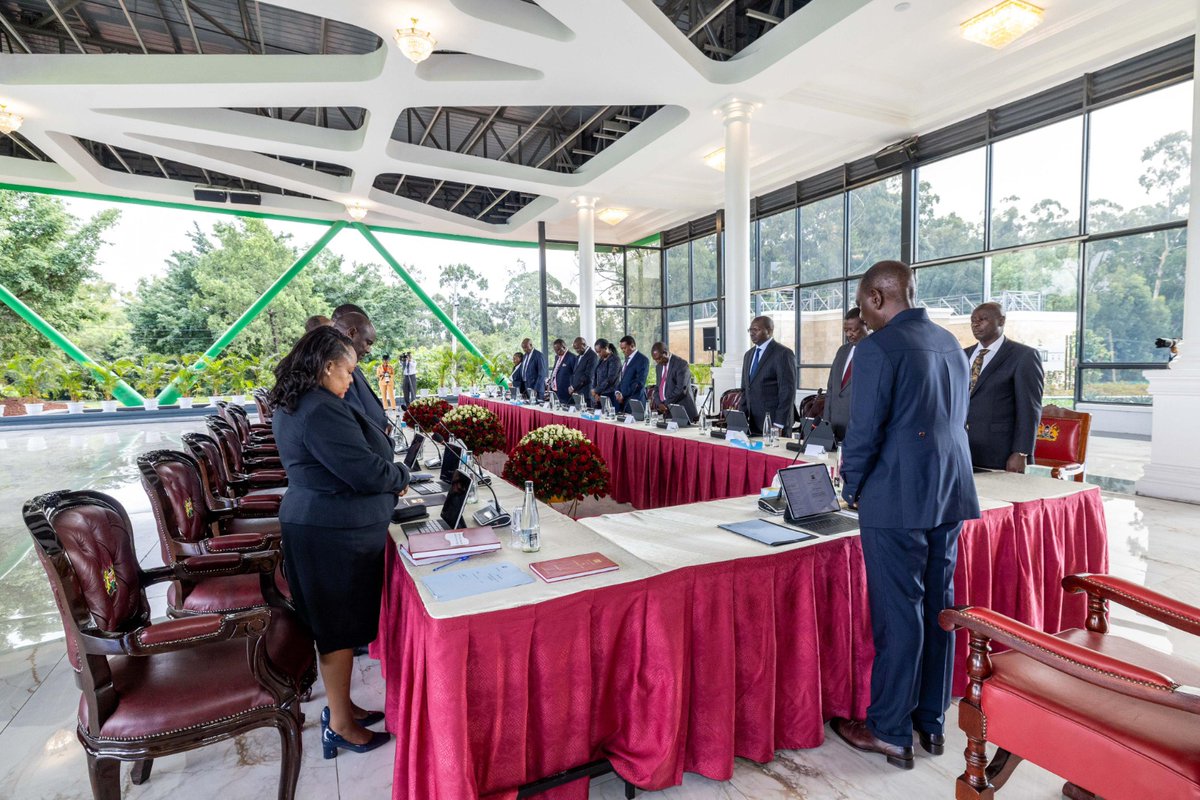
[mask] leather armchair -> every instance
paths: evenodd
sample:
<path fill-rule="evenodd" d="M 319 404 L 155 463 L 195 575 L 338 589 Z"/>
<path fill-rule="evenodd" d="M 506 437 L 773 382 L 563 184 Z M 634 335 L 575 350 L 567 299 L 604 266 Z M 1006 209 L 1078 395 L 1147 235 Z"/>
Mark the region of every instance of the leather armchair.
<path fill-rule="evenodd" d="M 223 449 L 217 439 L 206 434 L 196 433 L 183 434 L 182 439 L 190 454 L 207 469 L 217 496 L 235 499 L 269 494 L 279 496 L 286 490 L 286 473 L 281 475 L 282 470 L 271 470 L 258 474 L 231 473 L 223 453 Z M 276 507 L 279 501 L 277 496 Z"/>
<path fill-rule="evenodd" d="M 725 390 L 722 394 L 719 400 L 718 407 L 718 413 L 709 417 L 717 426 L 723 426 L 725 423 L 726 412 L 730 410 L 736 410 L 740 404 L 742 393 L 739 388 Z"/>
<path fill-rule="evenodd" d="M 243 407 L 221 401 L 217 402 L 218 417 L 232 427 L 235 431 L 244 448 L 262 448 L 274 446 L 274 435 L 272 425 L 252 424 Z"/>
<path fill-rule="evenodd" d="M 1052 405 L 1043 406 L 1035 441 L 1034 460 L 1036 464 L 1050 467 L 1053 478 L 1083 482 L 1085 478 L 1086 456 L 1092 415 Z"/>
<path fill-rule="evenodd" d="M 274 408 L 270 400 L 269 392 L 263 388 L 254 389 L 253 398 L 256 405 L 258 416 L 262 424 L 270 426 L 272 422 L 273 412 Z"/>
<path fill-rule="evenodd" d="M 1138 800 L 1149 797 L 1200 798 L 1200 665 L 1108 633 L 1107 604 L 1113 601 L 1164 624 L 1200 636 L 1200 610 L 1114 576 L 1076 575 L 1063 579 L 1064 589 L 1088 594 L 1086 627 L 1049 635 L 985 608 L 965 607 L 943 610 L 939 621 L 946 630 L 962 628 L 969 632 L 968 691 L 959 708 L 959 724 L 967 735 L 966 769 L 957 782 L 956 799 L 992 798 L 1022 760 L 1028 760 L 1068 780 L 1062 793 L 1072 799 Z M 988 742 L 1000 748 L 989 764 L 985 754 Z M 994 641 L 1010 649 L 993 656 L 990 643 Z"/>
<path fill-rule="evenodd" d="M 225 422 L 213 416 L 205 417 L 206 425 L 214 439 L 218 442 L 229 476 L 252 476 L 262 486 L 286 486 L 286 474 L 277 455 L 273 457 L 267 457 L 256 455 L 253 449 L 248 456 L 232 427 Z"/>
<path fill-rule="evenodd" d="M 66 635 L 67 654 L 81 689 L 77 736 L 85 749 L 94 800 L 120 800 L 120 761 L 134 761 L 133 784 L 148 781 L 154 759 L 229 739 L 255 728 L 272 726 L 280 731 L 283 754 L 278 800 L 293 800 L 301 762 L 301 697 L 317 677 L 313 640 L 286 609 L 268 608 L 151 623 L 145 587 L 166 580 L 190 582 L 211 571 L 250 576 L 269 584 L 280 559 L 277 552 L 199 556 L 189 562 L 148 570 L 139 567 L 130 520 L 118 502 L 99 492 L 66 490 L 37 497 L 24 506 L 24 520 L 33 537 L 34 548 L 50 582 Z"/>

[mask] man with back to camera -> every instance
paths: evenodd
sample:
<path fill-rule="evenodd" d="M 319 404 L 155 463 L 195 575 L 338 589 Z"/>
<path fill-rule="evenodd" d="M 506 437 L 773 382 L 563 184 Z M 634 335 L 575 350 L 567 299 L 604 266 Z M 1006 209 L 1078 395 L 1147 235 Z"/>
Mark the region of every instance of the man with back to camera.
<path fill-rule="evenodd" d="M 352 384 L 343 399 L 385 432 L 391 429 L 381 401 L 371 388 L 359 365 L 355 366 Z M 370 354 L 371 348 L 376 338 L 375 328 L 366 315 L 359 311 L 349 310 L 339 314 L 340 307 L 334 313 L 333 327 L 350 338 L 358 358 L 360 365 Z"/>
<path fill-rule="evenodd" d="M 744 354 L 739 409 L 746 414 L 751 434 L 762 435 L 765 415 L 770 414 L 772 423 L 784 437 L 790 435 L 794 414 L 796 383 L 795 357 L 793 351 L 773 339 L 773 320 L 765 315 L 753 318 L 748 330 L 753 347 Z"/>
<path fill-rule="evenodd" d="M 305 334 L 319 327 L 332 325 L 331 319 L 323 315 L 313 315 L 305 320 Z"/>
<path fill-rule="evenodd" d="M 552 346 L 556 357 L 554 365 L 550 373 L 548 388 L 557 398 L 559 402 L 565 404 L 570 402 L 570 382 L 577 357 L 567 349 L 564 340 L 560 338 L 554 341 Z"/>
<path fill-rule="evenodd" d="M 580 394 L 586 403 L 590 404 L 592 386 L 597 363 L 599 359 L 597 353 L 589 348 L 583 336 L 575 337 L 572 347 L 576 355 L 576 359 L 570 379 L 569 395 Z"/>
<path fill-rule="evenodd" d="M 831 726 L 838 736 L 857 749 L 884 754 L 893 766 L 912 769 L 914 728 L 923 749 L 936 756 L 944 752 L 944 711 L 949 707 L 954 635 L 940 628 L 937 615 L 952 604 L 958 537 L 963 521 L 980 517 L 965 428 L 968 405 L 968 364 L 955 337 L 929 320 L 924 308 L 914 308 L 915 282 L 911 268 L 899 261 L 881 261 L 870 268 L 859 283 L 857 299 L 863 321 L 874 333 L 857 344 L 850 422 L 842 452 L 843 498 L 858 510 L 875 652 L 866 722 L 835 718 Z"/>
<path fill-rule="evenodd" d="M 615 356 L 612 344 L 603 338 L 598 338 L 595 343 L 594 349 L 599 359 L 595 369 L 590 400 L 592 407 L 598 407 L 602 405 L 601 398 L 608 397 L 611 404 L 616 405 L 615 396 L 621 368 L 621 360 Z"/>
<path fill-rule="evenodd" d="M 970 397 L 967 431 L 973 466 L 1024 474 L 1027 464 L 1032 463 L 1037 430 L 1041 415 L 1044 375 L 1041 357 L 1036 349 L 1004 337 L 1004 329 L 1006 318 L 1000 304 L 988 301 L 975 308 L 971 316 L 971 330 L 978 344 L 964 350 L 970 365 L 969 385 Z"/>
<path fill-rule="evenodd" d="M 678 404 L 683 407 L 692 422 L 698 420 L 698 414 L 691 390 L 691 374 L 688 362 L 681 357 L 670 353 L 664 343 L 656 341 L 651 350 L 651 358 L 656 364 L 656 383 L 654 396 L 649 400 L 654 408 L 665 417 L 669 415 L 669 406 Z"/>
<path fill-rule="evenodd" d="M 627 400 L 634 399 L 645 402 L 645 385 L 649 370 L 649 362 L 645 355 L 637 351 L 635 339 L 630 335 L 620 338 L 619 346 L 625 357 L 618 378 L 618 384 L 614 396 L 617 403 L 617 412 L 627 411 Z"/>
<path fill-rule="evenodd" d="M 544 355 L 538 350 L 533 347 L 532 340 L 527 337 L 521 342 L 521 348 L 524 354 L 521 366 L 521 374 L 522 384 L 525 391 L 533 391 L 535 400 L 542 401 L 547 373 L 546 361 Z"/>
<path fill-rule="evenodd" d="M 861 317 L 860 310 L 856 307 L 850 309 L 845 315 L 843 323 L 843 331 L 846 342 L 838 349 L 832 364 L 827 384 L 823 417 L 829 421 L 837 441 L 842 441 L 845 437 L 846 427 L 849 421 L 851 397 L 854 354 L 857 344 L 870 333 Z"/>

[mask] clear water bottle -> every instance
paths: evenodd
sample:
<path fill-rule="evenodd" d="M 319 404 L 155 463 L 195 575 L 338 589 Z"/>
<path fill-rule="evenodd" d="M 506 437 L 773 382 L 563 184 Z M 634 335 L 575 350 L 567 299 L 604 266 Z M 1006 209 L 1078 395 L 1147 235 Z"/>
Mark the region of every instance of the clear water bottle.
<path fill-rule="evenodd" d="M 772 423 L 771 415 L 765 412 L 763 426 L 763 435 L 765 444 L 770 445 L 774 444 L 775 429 Z"/>
<path fill-rule="evenodd" d="M 509 545 L 512 549 L 519 550 L 523 549 L 522 542 L 522 513 L 520 509 L 515 509 L 511 515 L 510 528 L 510 540 Z"/>
<path fill-rule="evenodd" d="M 532 481 L 525 481 L 525 496 L 521 511 L 521 548 L 523 552 L 536 552 L 540 550 L 540 524 L 534 492 L 534 485 Z"/>

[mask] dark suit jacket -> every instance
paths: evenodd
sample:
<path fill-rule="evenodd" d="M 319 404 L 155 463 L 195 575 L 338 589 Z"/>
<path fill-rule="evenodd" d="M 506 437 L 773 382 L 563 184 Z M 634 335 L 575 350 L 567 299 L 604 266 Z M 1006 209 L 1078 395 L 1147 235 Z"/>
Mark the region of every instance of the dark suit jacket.
<path fill-rule="evenodd" d="M 848 502 L 858 502 L 861 525 L 867 527 L 898 529 L 931 529 L 938 526 L 980 516 L 965 428 L 968 405 L 969 371 L 959 343 L 949 332 L 930 321 L 924 308 L 913 308 L 901 312 L 857 346 L 850 423 L 842 452 L 843 495 Z"/>
<path fill-rule="evenodd" d="M 967 420 L 968 437 L 973 465 L 1003 470 L 1009 456 L 1016 451 L 1028 454 L 1028 463 L 1032 463 L 1037 429 L 1041 414 L 1044 374 L 1040 355 L 1035 349 L 1006 338 L 998 351 L 993 354 L 985 369 L 981 372 L 974 391 L 970 393 L 970 405 Z M 964 350 L 970 363 L 972 347 Z"/>
<path fill-rule="evenodd" d="M 587 348 L 582 355 L 577 355 L 570 381 L 570 386 L 574 392 L 582 395 L 585 402 L 590 401 L 594 374 L 599 357 L 592 348 Z"/>
<path fill-rule="evenodd" d="M 409 475 L 404 465 L 395 463 L 391 440 L 376 424 L 353 408 L 351 404 L 322 388 L 316 388 L 303 395 L 294 413 L 278 408 L 273 415 L 272 425 L 281 460 L 288 477 L 288 489 L 281 503 L 279 517 L 285 523 L 342 528 L 349 528 L 388 523 L 395 505 L 395 494 L 407 486 Z"/>
<path fill-rule="evenodd" d="M 783 425 L 783 436 L 789 436 L 793 422 L 794 414 L 796 383 L 795 357 L 793 351 L 773 339 L 764 352 L 752 378 L 750 373 L 755 347 L 751 347 L 744 356 L 741 384 L 742 395 L 738 409 L 747 414 L 751 433 L 761 433 L 766 413 L 770 414 L 773 425 Z"/>
<path fill-rule="evenodd" d="M 621 366 L 621 359 L 614 354 L 605 359 L 598 359 L 593 378 L 594 383 L 592 388 L 600 396 L 609 396 L 610 401 L 615 400 L 614 395 L 617 387 Z"/>
<path fill-rule="evenodd" d="M 572 352 L 566 351 L 560 360 L 556 358 L 554 364 L 559 366 L 556 380 L 554 376 L 554 365 L 551 366 L 547 377 L 551 379 L 552 384 L 556 382 L 557 388 L 555 392 L 560 402 L 565 403 L 570 402 L 570 393 L 569 389 L 577 356 Z"/>
<path fill-rule="evenodd" d="M 377 425 L 381 431 L 386 432 L 390 423 L 383 408 L 381 401 L 371 388 L 365 376 L 357 365 L 353 373 L 353 381 L 345 396 L 345 401 L 351 405 L 354 409 L 365 416 Z"/>
<path fill-rule="evenodd" d="M 523 396 L 526 388 L 521 375 L 522 364 L 515 365 L 509 377 L 510 387 L 518 392 L 518 396 Z"/>
<path fill-rule="evenodd" d="M 843 440 L 850 415 L 851 391 L 853 384 L 853 369 L 846 385 L 842 388 L 842 376 L 853 345 L 847 342 L 840 347 L 835 356 L 827 382 L 823 418 L 830 422 L 837 440 Z"/>
<path fill-rule="evenodd" d="M 666 405 L 678 404 L 683 406 L 692 422 L 698 419 L 698 414 L 691 390 L 691 375 L 688 363 L 678 355 L 671 355 L 666 370 L 666 385 L 663 384 L 663 366 L 655 364 L 656 385 L 664 387 L 663 391 Z M 659 395 L 657 390 L 651 402 L 659 402 Z"/>
<path fill-rule="evenodd" d="M 531 390 L 535 392 L 535 397 L 540 400 L 543 396 L 545 389 L 545 380 L 547 376 L 547 369 L 545 357 L 539 350 L 533 349 L 523 357 L 522 366 L 523 384 L 526 391 Z"/>
<path fill-rule="evenodd" d="M 619 374 L 618 385 L 616 391 L 622 395 L 622 401 L 618 403 L 618 411 L 623 413 L 626 409 L 626 402 L 630 399 L 636 399 L 644 402 L 646 398 L 645 389 L 646 380 L 649 372 L 649 357 L 636 350 L 623 366 Z"/>

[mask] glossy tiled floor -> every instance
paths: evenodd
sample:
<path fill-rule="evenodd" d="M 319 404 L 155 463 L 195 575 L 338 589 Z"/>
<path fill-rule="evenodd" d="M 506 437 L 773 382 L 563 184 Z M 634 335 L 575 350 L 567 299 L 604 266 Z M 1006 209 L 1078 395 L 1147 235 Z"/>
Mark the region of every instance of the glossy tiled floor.
<path fill-rule="evenodd" d="M 114 494 L 127 508 L 134 524 L 139 554 L 147 564 L 159 561 L 153 522 L 134 466 L 137 454 L 161 447 L 178 447 L 180 434 L 203 426 L 199 421 L 153 425 L 0 432 L 0 798 L 27 800 L 84 800 L 91 797 L 82 751 L 73 733 L 78 693 L 64 655 L 61 630 L 44 575 L 30 551 L 30 540 L 19 515 L 22 502 L 39 493 L 60 488 L 94 488 Z M 879 759 L 853 751 L 832 737 L 819 749 L 782 752 L 766 766 L 739 760 L 732 781 L 720 783 L 689 775 L 682 786 L 638 796 L 668 800 L 759 800 L 790 799 L 953 798 L 953 779 L 961 770 L 962 735 L 952 726 L 947 756 L 936 759 L 919 756 L 917 769 L 902 774 Z M 1114 494 L 1105 497 L 1113 572 L 1200 605 L 1200 507 Z M 155 763 L 151 780 L 141 787 L 132 786 L 124 770 L 123 797 L 145 800 L 152 798 L 246 800 L 275 796 L 280 751 L 275 733 L 262 732 Z M 316 719 L 323 701 L 319 685 L 309 706 L 299 798 L 373 800 L 390 796 L 393 750 L 390 746 L 366 755 L 343 755 L 335 761 L 321 760 Z M 1199 644 L 1154 622 L 1117 611 L 1113 621 L 1116 633 L 1200 660 Z M 1060 779 L 1024 763 L 1001 795 L 1022 800 L 1059 798 Z M 379 707 L 384 687 L 376 662 L 359 658 L 354 696 L 365 706 Z M 590 796 L 610 800 L 623 797 L 621 784 L 612 777 L 595 782 Z M 150 598 L 156 614 L 161 614 L 162 592 Z"/>

